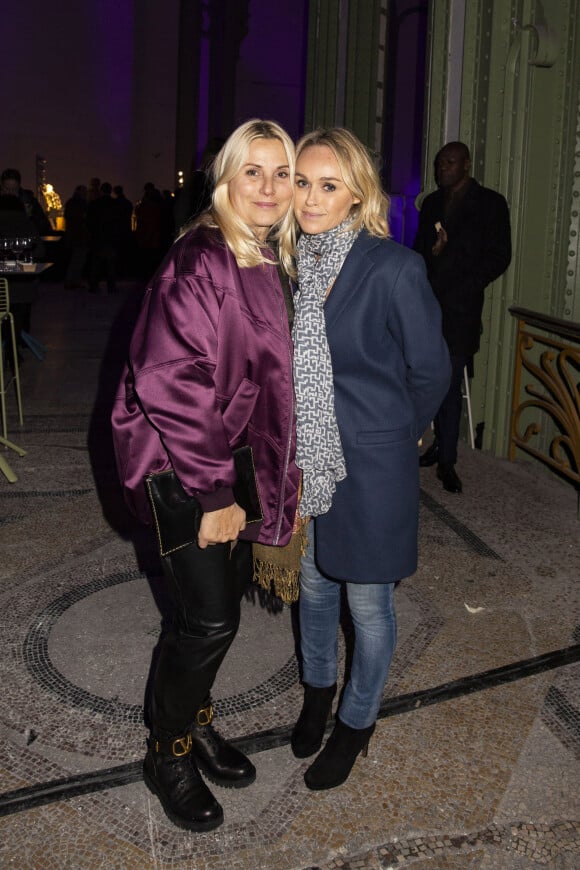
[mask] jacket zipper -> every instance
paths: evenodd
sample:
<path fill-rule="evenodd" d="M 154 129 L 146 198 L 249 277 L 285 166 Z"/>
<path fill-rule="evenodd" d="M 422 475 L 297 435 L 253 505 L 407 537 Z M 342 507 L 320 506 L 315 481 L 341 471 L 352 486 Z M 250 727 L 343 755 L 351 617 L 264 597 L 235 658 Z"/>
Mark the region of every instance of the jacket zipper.
<path fill-rule="evenodd" d="M 292 436 L 292 424 L 294 417 L 293 369 L 292 369 L 291 336 L 287 343 L 291 388 L 289 423 L 287 433 L 287 437 L 286 452 L 283 473 L 281 491 L 278 507 L 278 521 L 274 538 L 274 544 L 277 545 L 279 540 L 284 514 L 285 492 Z M 281 314 L 281 319 L 282 325 L 284 328 L 284 317 L 286 320 L 286 326 L 288 318 L 285 301 L 278 299 L 282 309 Z M 274 282 L 276 293 L 279 296 Z"/>

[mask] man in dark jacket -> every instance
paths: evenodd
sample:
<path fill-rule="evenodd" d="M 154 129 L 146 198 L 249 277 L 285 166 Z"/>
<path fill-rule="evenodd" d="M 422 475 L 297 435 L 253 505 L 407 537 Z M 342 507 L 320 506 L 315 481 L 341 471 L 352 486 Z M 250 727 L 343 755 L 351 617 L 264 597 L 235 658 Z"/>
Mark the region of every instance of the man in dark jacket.
<path fill-rule="evenodd" d="M 89 292 L 94 293 L 98 292 L 100 277 L 104 275 L 107 285 L 108 293 L 116 293 L 116 268 L 118 233 L 118 221 L 116 205 L 112 197 L 112 187 L 110 183 L 103 182 L 100 189 L 101 193 L 99 198 L 89 202 L 87 210 L 87 224 L 89 236 L 90 251 L 89 274 Z"/>
<path fill-rule="evenodd" d="M 24 204 L 19 196 L 11 194 L 0 194 L 0 236 L 6 240 L 29 239 L 36 255 L 42 248 L 37 244 L 38 238 L 36 227 L 31 219 L 27 216 Z M 10 276 L 11 284 L 17 285 L 12 295 L 10 308 L 14 318 L 15 331 L 18 338 L 18 343 L 22 348 L 25 344 L 22 332 L 30 333 L 32 303 L 36 300 L 38 291 L 38 281 L 32 276 L 23 276 L 21 281 L 20 274 L 16 273 Z M 2 324 L 3 338 L 8 340 L 5 345 L 10 347 L 7 319 Z M 4 257 L 10 252 L 10 248 L 3 251 Z M 14 251 L 11 258 L 14 259 Z"/>
<path fill-rule="evenodd" d="M 2 195 L 14 196 L 18 198 L 24 207 L 27 218 L 32 221 L 39 236 L 52 234 L 53 229 L 47 216 L 41 205 L 31 190 L 22 188 L 21 183 L 21 175 L 18 169 L 8 168 L 2 172 L 0 179 L 0 191 Z"/>
<path fill-rule="evenodd" d="M 123 187 L 117 184 L 113 188 L 114 199 L 117 215 L 117 263 L 119 274 L 125 277 L 129 274 L 132 265 L 133 243 L 133 203 L 125 196 Z"/>
<path fill-rule="evenodd" d="M 435 175 L 439 189 L 425 198 L 421 209 L 414 247 L 425 259 L 430 283 L 442 309 L 442 329 L 451 355 L 452 373 L 450 388 L 434 420 L 435 439 L 432 445 L 419 459 L 421 467 L 437 464 L 437 474 L 447 492 L 462 492 L 462 484 L 455 470 L 462 405 L 461 389 L 464 369 L 479 348 L 484 289 L 507 269 L 511 259 L 511 237 L 508 207 L 505 199 L 501 194 L 482 186 L 470 176 L 471 162 L 469 149 L 462 142 L 450 142 L 441 149 L 435 159 Z"/>

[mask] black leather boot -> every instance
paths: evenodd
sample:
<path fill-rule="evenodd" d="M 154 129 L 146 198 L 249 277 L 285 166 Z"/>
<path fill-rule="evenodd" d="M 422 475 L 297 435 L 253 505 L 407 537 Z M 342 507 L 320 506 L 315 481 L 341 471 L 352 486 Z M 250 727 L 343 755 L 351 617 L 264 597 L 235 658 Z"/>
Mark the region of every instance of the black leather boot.
<path fill-rule="evenodd" d="M 440 463 L 437 468 L 437 477 L 442 481 L 443 487 L 446 491 L 453 493 L 462 493 L 462 483 L 455 470 L 454 465 L 450 463 L 444 464 Z"/>
<path fill-rule="evenodd" d="M 291 746 L 294 756 L 298 758 L 305 758 L 311 756 L 319 750 L 322 742 L 327 722 L 331 714 L 333 700 L 337 688 L 336 684 L 329 687 L 317 688 L 304 683 L 304 699 L 302 709 L 291 736 Z"/>
<path fill-rule="evenodd" d="M 435 439 L 432 443 L 419 458 L 419 467 L 429 467 L 438 462 L 439 454 L 438 444 Z"/>
<path fill-rule="evenodd" d="M 375 728 L 375 723 L 365 729 L 354 729 L 344 724 L 338 717 L 335 727 L 324 748 L 304 775 L 305 785 L 312 790 L 320 790 L 331 789 L 344 783 L 349 776 L 358 754 L 362 751 L 363 758 L 367 755 L 369 740 Z"/>
<path fill-rule="evenodd" d="M 178 827 L 198 832 L 208 831 L 218 827 L 223 821 L 223 810 L 201 777 L 191 750 L 192 744 L 191 734 L 181 737 L 163 740 L 151 737 L 148 742 L 148 751 L 144 761 L 143 776 L 146 786 L 158 797 L 167 816 Z"/>
<path fill-rule="evenodd" d="M 209 779 L 216 784 L 227 787 L 239 788 L 247 786 L 254 782 L 256 777 L 256 769 L 247 757 L 239 750 L 230 745 L 215 729 L 212 724 L 213 716 L 213 707 L 210 701 L 205 707 L 201 707 L 191 728 L 192 752 L 198 766 Z"/>

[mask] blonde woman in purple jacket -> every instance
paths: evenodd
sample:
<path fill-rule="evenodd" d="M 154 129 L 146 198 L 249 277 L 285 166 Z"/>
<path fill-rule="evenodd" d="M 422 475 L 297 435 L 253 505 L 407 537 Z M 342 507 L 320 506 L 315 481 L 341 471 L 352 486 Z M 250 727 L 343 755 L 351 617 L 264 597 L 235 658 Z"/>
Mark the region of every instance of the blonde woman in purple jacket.
<path fill-rule="evenodd" d="M 131 344 L 129 362 L 112 418 L 119 472 L 132 510 L 145 522 L 152 523 L 144 485 L 145 475 L 173 468 L 186 494 L 196 497 L 203 511 L 197 542 L 161 558 L 175 613 L 174 624 L 160 639 L 158 663 L 153 678 L 150 718 L 152 731 L 144 764 L 144 782 L 158 796 L 168 817 L 177 825 L 194 831 L 207 831 L 221 824 L 224 812 L 199 774 L 199 768 L 212 782 L 231 787 L 244 787 L 255 781 L 255 766 L 213 729 L 210 693 L 216 674 L 238 630 L 241 592 L 252 571 L 251 542 L 284 546 L 290 538 L 296 513 L 298 474 L 294 461 L 295 444 L 291 341 L 289 327 L 292 298 L 288 273 L 292 272 L 293 224 L 290 212 L 293 192 L 294 148 L 286 132 L 272 121 L 250 120 L 233 132 L 215 159 L 213 204 L 177 240 L 148 287 Z M 252 448 L 264 520 L 246 526 L 246 514 L 234 498 L 234 448 L 248 443 Z"/>

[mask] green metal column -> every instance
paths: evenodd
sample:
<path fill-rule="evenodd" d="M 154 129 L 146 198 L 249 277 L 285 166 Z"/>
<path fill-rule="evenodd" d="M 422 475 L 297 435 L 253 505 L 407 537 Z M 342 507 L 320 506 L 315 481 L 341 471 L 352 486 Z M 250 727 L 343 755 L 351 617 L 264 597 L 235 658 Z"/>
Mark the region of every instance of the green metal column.
<path fill-rule="evenodd" d="M 305 115 L 305 130 L 309 131 L 318 126 L 345 126 L 353 130 L 369 148 L 376 150 L 382 140 L 382 78 L 384 71 L 386 0 L 311 0 L 310 7 L 308 49 L 308 70 Z"/>
<path fill-rule="evenodd" d="M 441 145 L 454 138 L 464 141 L 472 151 L 474 175 L 478 181 L 503 193 L 510 205 L 514 253 L 510 269 L 486 291 L 481 349 L 476 359 L 472 398 L 475 422 L 485 423 L 483 446 L 497 455 L 507 455 L 510 423 L 515 331 L 508 309 L 513 303 L 554 316 L 580 320 L 580 280 L 578 267 L 580 220 L 580 5 L 577 0 L 432 0 L 429 7 L 428 53 L 423 151 L 423 192 L 434 189 L 433 160 Z M 305 129 L 338 124 L 352 128 L 371 149 L 381 150 L 383 115 L 383 85 L 389 0 L 311 0 Z"/>
<path fill-rule="evenodd" d="M 469 29 L 474 41 L 477 40 L 477 24 L 483 24 L 486 36 L 486 48 L 472 68 L 472 76 L 479 74 L 487 84 L 478 107 L 469 121 L 476 145 L 474 165 L 478 181 L 501 192 L 508 201 L 511 216 L 513 258 L 509 270 L 486 290 L 486 300 L 482 319 L 483 331 L 480 353 L 476 359 L 476 376 L 472 391 L 474 419 L 485 423 L 483 446 L 497 455 L 507 455 L 510 421 L 513 372 L 515 325 L 508 311 L 520 282 L 522 210 L 526 196 L 525 186 L 522 182 L 522 172 L 526 159 L 530 91 L 525 59 L 529 53 L 530 33 L 521 29 L 513 17 L 509 3 L 500 3 L 493 7 L 493 16 L 488 13 L 485 23 L 471 19 Z"/>
<path fill-rule="evenodd" d="M 483 446 L 497 455 L 506 455 L 509 436 L 515 326 L 507 310 L 513 303 L 559 317 L 579 320 L 580 292 L 577 262 L 580 201 L 580 146 L 579 109 L 580 79 L 580 26 L 577 0 L 551 0 L 550 5 L 536 0 L 469 0 L 463 4 L 465 20 L 460 62 L 450 45 L 454 19 L 462 0 L 432 0 L 429 25 L 429 65 L 424 143 L 424 182 L 426 190 L 433 189 L 432 164 L 437 150 L 449 137 L 449 96 L 460 94 L 458 137 L 472 149 L 474 175 L 480 182 L 505 194 L 510 206 L 514 254 L 510 269 L 486 291 L 481 349 L 475 360 L 476 375 L 472 388 L 473 420 L 485 423 Z"/>
<path fill-rule="evenodd" d="M 572 184 L 569 232 L 569 242 L 566 268 L 564 306 L 563 316 L 580 323 L 580 270 L 578 266 L 580 255 L 580 88 L 579 86 L 576 108 L 576 128 L 574 148 L 573 186 Z"/>
<path fill-rule="evenodd" d="M 332 126 L 335 122 L 335 104 L 336 100 L 339 38 L 340 3 L 335 0 L 310 0 L 309 9 L 307 84 L 305 106 L 305 131 L 309 132 L 319 126 Z"/>
<path fill-rule="evenodd" d="M 497 455 L 506 455 L 510 425 L 510 407 L 515 349 L 515 324 L 506 311 L 512 303 L 553 316 L 572 319 L 573 306 L 566 303 L 566 273 L 569 251 L 575 141 L 577 128 L 577 100 L 580 65 L 580 39 L 577 4 L 574 0 L 554 0 L 544 14 L 542 3 L 526 0 L 514 6 L 508 3 L 500 4 L 502 15 L 496 18 L 490 69 L 489 120 L 483 181 L 505 193 L 511 210 L 514 256 L 511 268 L 491 289 L 483 312 L 487 339 L 482 351 L 487 363 L 474 390 L 484 409 L 489 424 L 484 444 Z M 575 264 L 567 279 L 578 288 L 578 270 Z M 552 437 L 546 429 L 546 442 Z"/>

